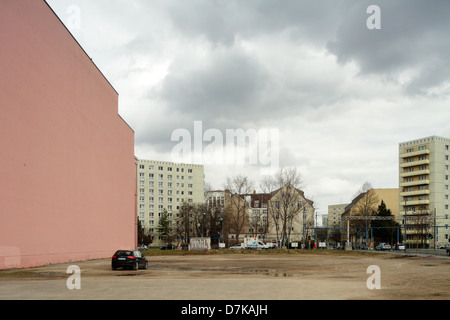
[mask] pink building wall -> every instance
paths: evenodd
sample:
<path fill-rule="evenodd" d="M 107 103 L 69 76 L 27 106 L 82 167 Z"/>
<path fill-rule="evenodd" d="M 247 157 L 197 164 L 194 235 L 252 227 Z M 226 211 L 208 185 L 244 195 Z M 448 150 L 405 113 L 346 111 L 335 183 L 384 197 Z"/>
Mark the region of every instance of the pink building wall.
<path fill-rule="evenodd" d="M 110 257 L 118 248 L 136 248 L 136 163 L 134 155 L 134 132 L 118 114 L 118 94 L 97 68 L 50 8 L 44 0 L 0 0 L 0 269 L 33 266 Z"/>

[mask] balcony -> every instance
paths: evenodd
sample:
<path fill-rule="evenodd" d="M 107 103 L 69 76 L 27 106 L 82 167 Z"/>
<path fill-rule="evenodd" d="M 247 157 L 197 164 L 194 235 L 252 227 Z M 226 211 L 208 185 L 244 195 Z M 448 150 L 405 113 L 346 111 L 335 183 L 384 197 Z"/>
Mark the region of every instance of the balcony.
<path fill-rule="evenodd" d="M 400 187 L 418 186 L 419 185 L 428 185 L 430 184 L 430 180 L 426 179 L 428 180 L 418 180 L 407 182 L 402 182 L 400 183 Z"/>
<path fill-rule="evenodd" d="M 417 166 L 425 165 L 429 165 L 430 164 L 430 160 L 426 159 L 428 160 L 424 160 L 409 162 L 405 162 L 400 164 L 400 166 L 401 168 Z"/>
<path fill-rule="evenodd" d="M 430 200 L 413 200 L 409 201 L 406 201 L 406 202 L 408 206 L 424 205 L 428 205 L 430 204 Z M 401 201 L 402 206 L 405 202 L 405 201 Z"/>
<path fill-rule="evenodd" d="M 404 172 L 400 173 L 400 177 L 408 177 L 422 175 L 428 175 L 430 174 L 430 170 L 420 170 L 416 171 Z"/>
<path fill-rule="evenodd" d="M 430 193 L 430 191 L 428 190 L 416 190 L 414 191 L 402 192 L 401 191 L 400 196 L 406 197 L 410 196 L 425 195 L 429 195 Z"/>
<path fill-rule="evenodd" d="M 411 157 L 415 156 L 426 155 L 430 154 L 430 150 L 429 149 L 425 149 L 423 150 L 419 150 L 414 152 L 404 153 L 400 154 L 400 157 L 403 158 Z"/>

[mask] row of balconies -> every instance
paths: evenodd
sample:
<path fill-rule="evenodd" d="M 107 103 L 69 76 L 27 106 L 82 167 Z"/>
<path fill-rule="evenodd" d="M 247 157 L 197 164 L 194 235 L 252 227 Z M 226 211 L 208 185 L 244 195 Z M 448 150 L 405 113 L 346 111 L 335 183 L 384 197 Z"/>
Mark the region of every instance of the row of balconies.
<path fill-rule="evenodd" d="M 413 152 L 409 152 L 400 154 L 400 157 L 403 158 L 413 157 L 415 156 L 426 155 L 430 154 L 430 150 L 428 149 L 422 149 L 424 150 L 420 150 Z"/>
<path fill-rule="evenodd" d="M 405 177 L 409 177 L 423 175 L 428 175 L 430 174 L 430 170 L 426 169 L 427 170 L 421 170 L 405 172 L 400 173 L 400 177 L 405 178 Z"/>
<path fill-rule="evenodd" d="M 410 162 L 404 162 L 400 164 L 400 167 L 403 168 L 417 166 L 425 165 L 429 165 L 431 163 L 429 159 L 425 159 L 427 160 L 421 160 Z"/>

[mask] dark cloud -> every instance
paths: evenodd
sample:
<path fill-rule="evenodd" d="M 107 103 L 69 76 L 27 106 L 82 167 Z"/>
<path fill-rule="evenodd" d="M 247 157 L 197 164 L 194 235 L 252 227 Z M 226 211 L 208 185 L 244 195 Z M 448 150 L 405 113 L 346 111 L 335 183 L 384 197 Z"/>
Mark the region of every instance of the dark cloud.
<path fill-rule="evenodd" d="M 282 165 L 295 165 L 305 172 L 306 183 L 325 208 L 333 199 L 322 200 L 323 190 L 339 190 L 342 199 L 367 180 L 381 187 L 391 187 L 391 181 L 398 182 L 398 166 L 395 154 L 398 142 L 431 135 L 450 136 L 448 106 L 450 65 L 449 0 L 244 0 L 125 0 L 47 0 L 64 22 L 68 19 L 67 7 L 74 5 L 81 9 L 81 28 L 72 31 L 83 47 L 120 94 L 120 114 L 135 130 L 137 155 L 156 159 L 169 153 L 176 143 L 171 141 L 171 133 L 180 127 L 193 133 L 193 121 L 202 120 L 204 131 L 212 127 L 223 132 L 227 129 L 279 128 L 281 136 L 280 161 Z M 370 30 L 365 26 L 369 15 L 366 11 L 369 5 L 378 5 L 381 10 L 381 30 Z M 427 122 L 420 118 L 425 105 L 428 113 Z M 366 159 L 377 157 L 377 162 L 368 166 Z M 213 170 L 220 176 L 226 170 Z"/>
<path fill-rule="evenodd" d="M 381 75 L 388 79 L 395 81 L 402 81 L 400 77 L 406 77 L 404 89 L 408 93 L 422 93 L 433 87 L 437 87 L 450 79 L 450 62 L 448 58 L 450 50 L 450 39 L 447 34 L 450 29 L 450 20 L 447 15 L 450 10 L 450 2 L 445 0 L 439 0 L 431 2 L 422 0 L 400 0 L 396 1 L 376 1 L 369 4 L 377 4 L 381 10 L 381 30 L 369 30 L 366 26 L 367 18 L 371 15 L 366 13 L 369 2 L 365 1 L 355 2 L 351 5 L 337 31 L 336 39 L 329 41 L 327 47 L 330 52 L 336 55 L 339 63 L 356 62 L 360 68 L 360 75 L 373 74 Z"/>

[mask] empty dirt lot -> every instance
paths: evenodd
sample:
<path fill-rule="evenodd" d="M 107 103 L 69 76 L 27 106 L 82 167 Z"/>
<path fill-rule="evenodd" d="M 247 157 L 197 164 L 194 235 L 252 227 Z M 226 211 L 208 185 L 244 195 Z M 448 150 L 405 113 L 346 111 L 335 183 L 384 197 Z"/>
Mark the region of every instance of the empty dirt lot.
<path fill-rule="evenodd" d="M 149 268 L 145 270 L 111 270 L 109 259 L 45 266 L 21 270 L 0 270 L 0 299 L 75 300 L 119 299 L 168 300 L 324 300 L 402 300 L 406 299 L 445 300 L 450 299 L 450 259 L 446 257 L 418 256 L 348 252 L 326 252 L 322 253 L 283 253 L 221 254 L 213 253 L 203 255 L 191 254 L 146 255 L 149 262 Z M 66 268 L 71 265 L 77 265 L 81 268 L 80 289 L 69 290 L 66 283 L 70 275 Z M 368 267 L 374 265 L 380 268 L 380 289 L 368 289 L 367 281 L 372 274 L 367 272 Z"/>

